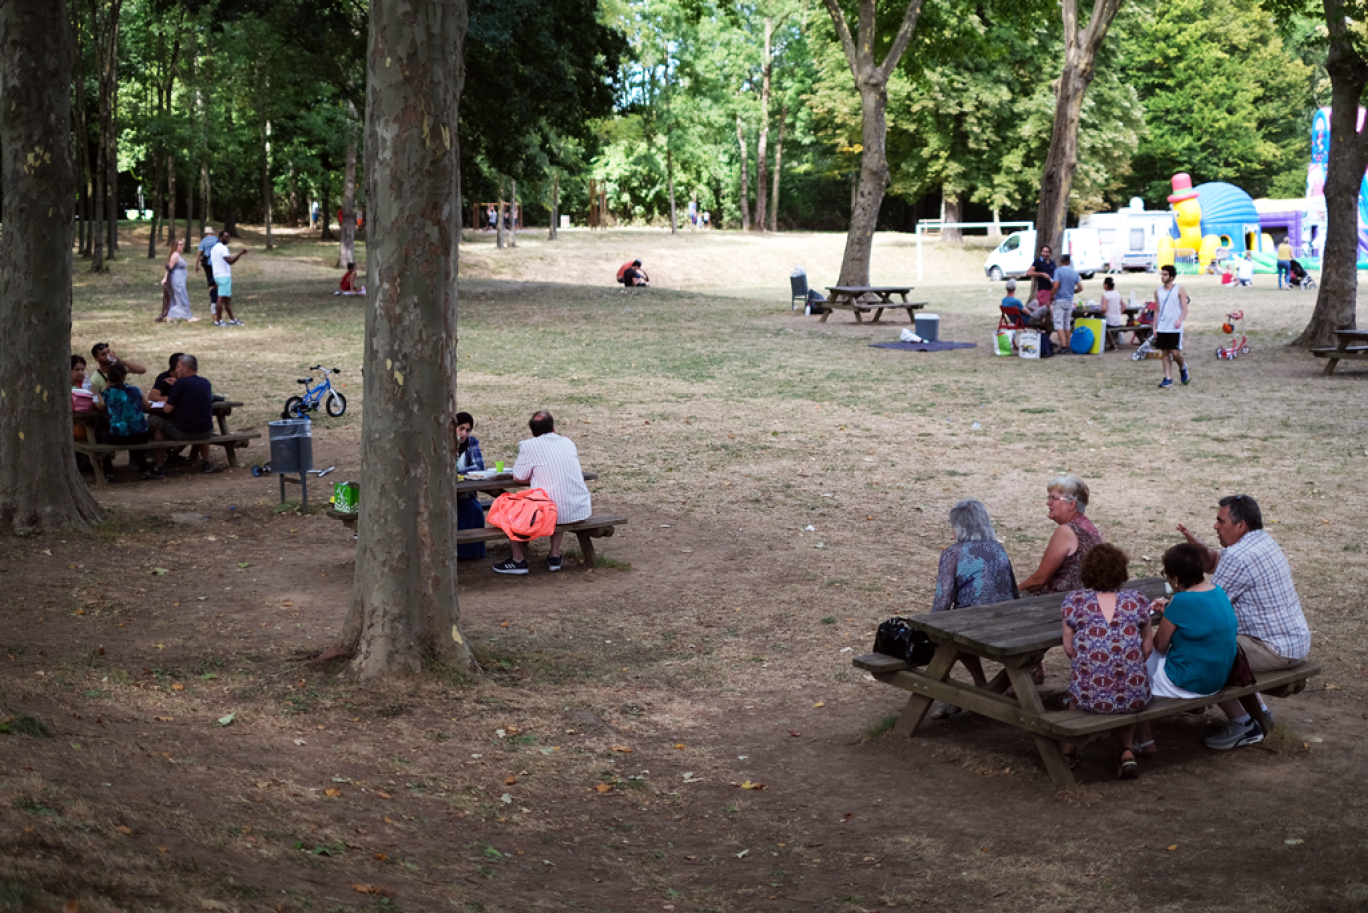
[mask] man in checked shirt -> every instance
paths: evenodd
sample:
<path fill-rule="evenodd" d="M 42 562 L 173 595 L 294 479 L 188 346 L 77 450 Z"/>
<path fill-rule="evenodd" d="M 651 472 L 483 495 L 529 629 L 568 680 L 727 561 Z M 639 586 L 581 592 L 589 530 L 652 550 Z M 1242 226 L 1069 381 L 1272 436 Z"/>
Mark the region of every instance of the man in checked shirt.
<path fill-rule="evenodd" d="M 1247 494 L 1222 497 L 1214 528 L 1224 551 L 1209 548 L 1181 524 L 1177 527 L 1187 540 L 1204 551 L 1204 569 L 1211 574 L 1211 583 L 1222 588 L 1229 596 L 1237 618 L 1238 639 L 1253 672 L 1284 670 L 1300 664 L 1310 650 L 1310 633 L 1286 558 L 1277 543 L 1263 530 L 1262 516 L 1257 502 Z M 1266 733 L 1235 699 L 1219 704 L 1231 721 L 1222 732 L 1206 740 L 1206 746 L 1218 750 L 1228 750 L 1262 741 Z"/>

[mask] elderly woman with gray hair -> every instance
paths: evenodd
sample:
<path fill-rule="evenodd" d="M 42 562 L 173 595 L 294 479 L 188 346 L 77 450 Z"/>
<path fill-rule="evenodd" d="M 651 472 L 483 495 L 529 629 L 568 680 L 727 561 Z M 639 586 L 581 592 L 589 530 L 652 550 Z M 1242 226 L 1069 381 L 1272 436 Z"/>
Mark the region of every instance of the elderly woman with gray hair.
<path fill-rule="evenodd" d="M 1080 579 L 1082 562 L 1092 547 L 1103 541 L 1102 534 L 1085 514 L 1090 495 L 1088 485 L 1072 474 L 1054 478 L 1047 486 L 1047 507 L 1049 518 L 1058 525 L 1047 545 L 1039 566 L 1036 571 L 1020 584 L 1020 590 L 1034 595 L 1069 592 L 1083 588 Z"/>
<path fill-rule="evenodd" d="M 957 541 L 943 551 L 940 558 L 933 612 L 944 611 L 1018 599 L 1019 593 L 1012 566 L 1004 548 L 996 539 L 989 513 L 980 501 L 971 499 L 959 502 L 949 511 L 949 519 Z M 960 660 L 978 687 L 987 687 L 987 680 L 978 657 L 962 656 Z M 938 701 L 932 712 L 932 718 L 946 718 L 959 710 L 952 705 Z"/>

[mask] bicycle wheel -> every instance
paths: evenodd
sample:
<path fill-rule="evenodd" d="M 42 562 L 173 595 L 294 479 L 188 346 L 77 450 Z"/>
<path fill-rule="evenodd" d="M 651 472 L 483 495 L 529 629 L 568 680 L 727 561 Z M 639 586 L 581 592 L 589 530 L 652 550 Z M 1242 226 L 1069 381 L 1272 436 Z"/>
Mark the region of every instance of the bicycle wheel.
<path fill-rule="evenodd" d="M 296 396 L 289 398 L 286 402 L 282 415 L 282 419 L 294 419 L 307 418 L 308 408 L 301 397 Z"/>
<path fill-rule="evenodd" d="M 338 391 L 332 390 L 326 403 L 326 410 L 329 416 L 336 418 L 342 416 L 345 412 L 347 403 L 345 397 Z"/>

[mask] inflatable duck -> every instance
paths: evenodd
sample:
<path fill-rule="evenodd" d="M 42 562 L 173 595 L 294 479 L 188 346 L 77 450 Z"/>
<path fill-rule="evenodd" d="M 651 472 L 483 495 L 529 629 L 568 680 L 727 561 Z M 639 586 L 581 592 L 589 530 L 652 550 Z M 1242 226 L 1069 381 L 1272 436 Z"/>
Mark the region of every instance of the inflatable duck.
<path fill-rule="evenodd" d="M 1159 239 L 1157 251 L 1157 263 L 1161 266 L 1174 264 L 1176 250 L 1190 250 L 1197 254 L 1199 267 L 1204 271 L 1221 248 L 1221 241 L 1218 235 L 1201 236 L 1202 210 L 1199 200 L 1200 192 L 1193 189 L 1190 176 L 1186 173 L 1177 173 L 1171 179 L 1173 191 L 1167 198 L 1174 210 L 1178 236 L 1176 240 L 1166 236 Z"/>

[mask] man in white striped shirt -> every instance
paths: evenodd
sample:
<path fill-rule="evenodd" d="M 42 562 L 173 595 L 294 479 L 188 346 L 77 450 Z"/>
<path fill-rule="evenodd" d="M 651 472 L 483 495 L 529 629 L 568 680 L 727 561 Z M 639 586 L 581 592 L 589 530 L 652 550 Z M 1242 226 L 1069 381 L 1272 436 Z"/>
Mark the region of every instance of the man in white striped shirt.
<path fill-rule="evenodd" d="M 588 518 L 592 513 L 590 495 L 583 479 L 583 473 L 574 443 L 554 432 L 554 416 L 543 410 L 535 413 L 528 424 L 534 438 L 520 442 L 520 453 L 512 469 L 515 480 L 529 482 L 531 487 L 544 489 L 557 507 L 557 524 L 573 523 Z M 494 566 L 494 571 L 501 574 L 524 575 L 529 574 L 523 542 L 510 541 L 512 558 Z M 558 529 L 550 538 L 548 568 L 552 573 L 561 570 L 561 544 L 564 532 Z"/>

